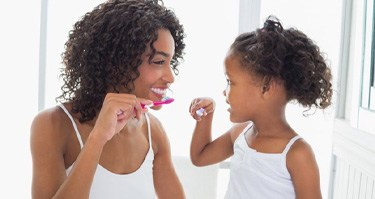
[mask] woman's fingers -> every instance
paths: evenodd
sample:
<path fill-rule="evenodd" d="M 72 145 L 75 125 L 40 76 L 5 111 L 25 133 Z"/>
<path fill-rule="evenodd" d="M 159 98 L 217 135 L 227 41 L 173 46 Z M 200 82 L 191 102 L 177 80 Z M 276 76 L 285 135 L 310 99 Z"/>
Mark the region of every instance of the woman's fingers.
<path fill-rule="evenodd" d="M 120 108 L 121 107 L 118 113 L 122 113 L 120 114 L 126 117 L 122 117 L 122 119 L 127 118 L 127 119 L 134 118 L 140 119 L 142 114 L 148 111 L 148 109 L 147 108 L 143 108 L 142 104 L 145 105 L 152 104 L 153 102 L 149 100 L 141 98 L 138 98 L 134 96 L 132 96 L 129 98 L 128 94 L 125 94 L 125 96 L 119 96 L 117 103 L 119 103 Z M 124 112 L 127 112 L 127 114 L 124 114 Z"/>

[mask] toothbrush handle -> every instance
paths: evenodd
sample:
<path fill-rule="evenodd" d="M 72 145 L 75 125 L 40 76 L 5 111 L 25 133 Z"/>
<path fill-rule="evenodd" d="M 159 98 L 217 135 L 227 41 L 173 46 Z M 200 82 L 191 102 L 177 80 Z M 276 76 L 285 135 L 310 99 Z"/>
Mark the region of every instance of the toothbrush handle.
<path fill-rule="evenodd" d="M 162 101 L 156 101 L 158 102 L 153 102 L 153 106 L 158 106 L 164 104 L 166 104 Z"/>
<path fill-rule="evenodd" d="M 149 108 L 155 105 L 155 103 L 151 104 L 148 105 L 144 104 L 141 103 L 141 105 L 142 109 Z"/>

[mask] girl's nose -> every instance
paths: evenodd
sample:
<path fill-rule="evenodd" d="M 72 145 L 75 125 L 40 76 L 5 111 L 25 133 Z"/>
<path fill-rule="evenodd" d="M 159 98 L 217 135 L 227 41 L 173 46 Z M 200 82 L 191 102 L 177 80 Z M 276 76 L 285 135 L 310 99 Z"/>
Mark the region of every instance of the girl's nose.
<path fill-rule="evenodd" d="M 226 96 L 226 90 L 223 90 L 223 95 Z"/>

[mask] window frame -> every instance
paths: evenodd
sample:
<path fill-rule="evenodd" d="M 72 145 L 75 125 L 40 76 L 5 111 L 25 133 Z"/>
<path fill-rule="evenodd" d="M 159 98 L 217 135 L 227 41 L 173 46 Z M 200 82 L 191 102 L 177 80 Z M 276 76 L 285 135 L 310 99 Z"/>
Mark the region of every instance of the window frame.
<path fill-rule="evenodd" d="M 358 120 L 357 127 L 361 130 L 368 132 L 375 130 L 375 125 L 373 121 L 375 121 L 375 101 L 374 72 L 374 64 L 375 42 L 374 26 L 375 22 L 374 18 L 375 14 L 374 0 L 367 0 L 364 2 L 363 29 L 363 52 L 362 67 L 362 71 L 361 78 L 362 76 L 361 95 L 361 100 L 358 109 Z"/>
<path fill-rule="evenodd" d="M 373 44 L 371 43 L 374 27 L 369 25 L 370 22 L 374 24 L 374 20 L 371 18 L 374 14 L 374 0 L 344 0 L 343 15 L 343 23 L 340 60 L 338 76 L 339 81 L 338 82 L 339 87 L 335 119 L 340 120 L 345 120 L 349 125 L 355 129 L 373 134 L 375 134 L 374 130 L 375 128 L 375 111 L 369 109 L 370 96 L 372 100 L 375 100 L 371 95 L 375 95 L 373 91 L 370 95 L 371 46 L 367 43 Z"/>

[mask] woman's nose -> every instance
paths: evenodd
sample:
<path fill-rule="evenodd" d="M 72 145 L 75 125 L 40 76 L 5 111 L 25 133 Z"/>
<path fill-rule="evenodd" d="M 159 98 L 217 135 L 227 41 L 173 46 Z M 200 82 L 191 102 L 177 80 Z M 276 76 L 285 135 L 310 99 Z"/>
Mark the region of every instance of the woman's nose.
<path fill-rule="evenodd" d="M 164 68 L 167 68 L 164 70 L 163 79 L 169 83 L 173 83 L 175 80 L 173 69 L 169 66 Z"/>

